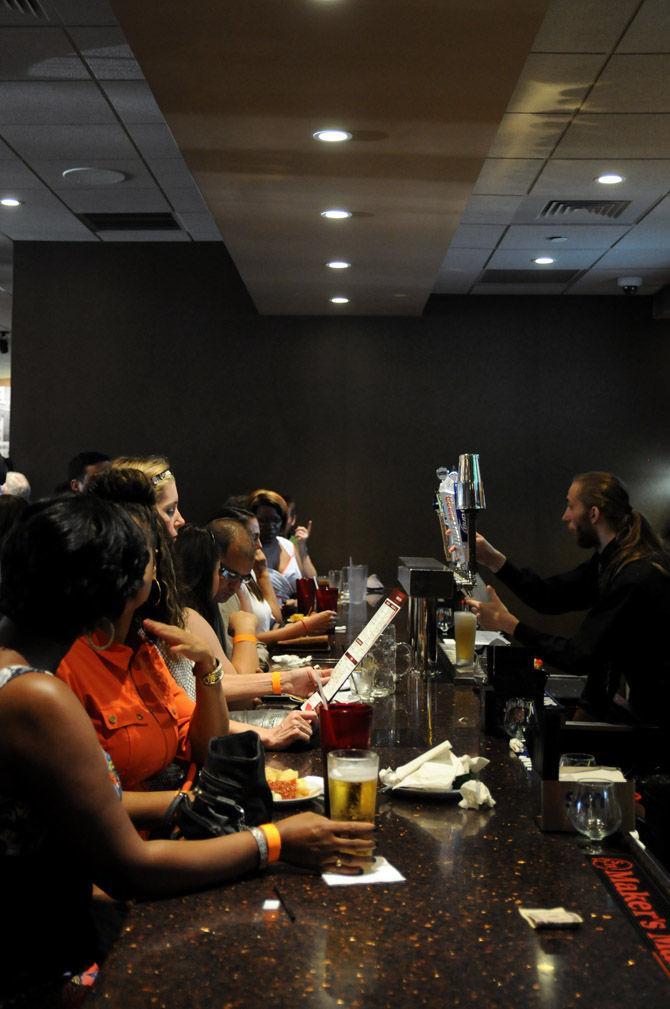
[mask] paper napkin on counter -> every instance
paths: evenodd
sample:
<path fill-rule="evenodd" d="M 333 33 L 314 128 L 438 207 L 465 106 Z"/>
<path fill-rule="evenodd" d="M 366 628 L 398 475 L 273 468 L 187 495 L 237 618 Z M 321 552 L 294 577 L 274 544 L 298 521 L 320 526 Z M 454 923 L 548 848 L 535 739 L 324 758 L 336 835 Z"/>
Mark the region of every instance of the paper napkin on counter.
<path fill-rule="evenodd" d="M 467 774 L 476 773 L 488 765 L 489 761 L 485 757 L 456 756 L 452 750 L 451 743 L 447 740 L 395 770 L 388 768 L 381 770 L 379 776 L 383 784 L 389 786 L 393 789 L 398 787 L 422 789 L 429 791 L 442 791 L 451 789 L 455 778 Z"/>
<path fill-rule="evenodd" d="M 463 798 L 458 802 L 459 807 L 466 809 L 477 809 L 484 805 L 492 808 L 496 804 L 488 788 L 481 781 L 473 780 L 465 781 L 459 790 Z"/>
<path fill-rule="evenodd" d="M 366 884 L 377 883 L 389 883 L 405 881 L 404 877 L 382 856 L 377 856 L 371 869 L 361 875 L 355 876 L 329 872 L 322 874 L 322 878 L 330 886 Z"/>
<path fill-rule="evenodd" d="M 585 781 L 608 782 L 625 782 L 626 779 L 619 768 L 600 766 L 588 767 L 567 766 L 559 768 L 559 780 L 564 781 L 572 781 L 581 782 Z"/>
<path fill-rule="evenodd" d="M 289 668 L 304 666 L 309 665 L 312 657 L 311 655 L 284 654 L 282 655 L 276 655 L 271 658 L 271 665 Z"/>
<path fill-rule="evenodd" d="M 545 928 L 573 928 L 583 923 L 583 918 L 575 912 L 571 912 L 562 907 L 546 909 L 526 908 L 518 908 L 519 912 L 526 922 L 534 929 Z"/>

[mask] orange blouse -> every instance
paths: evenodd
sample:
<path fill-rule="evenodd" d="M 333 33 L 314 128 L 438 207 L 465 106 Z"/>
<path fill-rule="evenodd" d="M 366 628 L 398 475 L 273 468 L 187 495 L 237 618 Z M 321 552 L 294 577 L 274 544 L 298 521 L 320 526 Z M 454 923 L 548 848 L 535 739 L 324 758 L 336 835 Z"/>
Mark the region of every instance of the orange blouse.
<path fill-rule="evenodd" d="M 189 728 L 194 708 L 193 702 L 171 676 L 155 645 L 147 641 L 142 642 L 135 652 L 128 646 L 115 644 L 103 651 L 94 651 L 84 638 L 79 638 L 61 662 L 57 674 L 75 693 L 90 717 L 102 746 L 110 756 L 118 772 L 123 788 L 130 790 L 140 790 L 143 782 L 159 772 L 175 759 L 190 760 Z"/>

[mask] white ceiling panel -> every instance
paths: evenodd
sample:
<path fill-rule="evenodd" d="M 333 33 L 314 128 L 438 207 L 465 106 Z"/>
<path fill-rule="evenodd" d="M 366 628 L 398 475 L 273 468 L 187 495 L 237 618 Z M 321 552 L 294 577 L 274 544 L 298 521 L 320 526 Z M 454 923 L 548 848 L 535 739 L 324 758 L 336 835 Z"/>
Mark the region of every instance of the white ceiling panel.
<path fill-rule="evenodd" d="M 664 249 L 630 247 L 626 248 L 617 247 L 604 254 L 598 265 L 603 269 L 623 269 L 628 272 L 640 269 L 670 269 L 670 250 Z"/>
<path fill-rule="evenodd" d="M 579 107 L 606 60 L 605 54 L 530 53 L 516 89 L 508 106 L 508 113 L 566 113 L 575 111 Z"/>
<path fill-rule="evenodd" d="M 122 184 L 104 188 L 73 188 L 67 193 L 61 192 L 62 201 L 75 213 L 92 213 L 169 212 L 170 207 L 167 201 L 157 189 L 126 188 Z"/>
<path fill-rule="evenodd" d="M 642 192 L 654 198 L 666 193 L 670 187 L 670 174 L 668 162 L 658 159 L 644 159 L 632 160 L 619 157 L 612 157 L 597 159 L 565 159 L 557 157 L 548 161 L 531 190 L 533 196 L 545 195 L 557 198 L 609 199 L 634 199 L 637 203 Z M 604 185 L 597 182 L 597 177 L 607 172 L 618 172 L 625 181 L 616 185 Z"/>
<path fill-rule="evenodd" d="M 457 272 L 462 271 L 470 273 L 474 271 L 481 271 L 486 265 L 490 255 L 490 251 L 485 249 L 460 249 L 456 250 L 449 250 L 440 267 L 439 277 L 451 272 Z"/>
<path fill-rule="evenodd" d="M 504 226 L 484 225 L 471 225 L 463 224 L 455 231 L 450 244 L 450 248 L 477 249 L 493 249 L 499 242 L 505 230 Z"/>
<path fill-rule="evenodd" d="M 163 187 L 163 191 L 176 211 L 195 214 L 207 212 L 207 208 L 204 200 L 197 187 L 194 183 L 191 187 L 173 187 L 171 186 Z"/>
<path fill-rule="evenodd" d="M 151 172 L 161 186 L 172 186 L 180 188 L 186 188 L 194 182 L 193 177 L 188 167 L 180 155 L 179 157 L 161 158 L 151 158 Z"/>
<path fill-rule="evenodd" d="M 71 26 L 82 25 L 117 25 L 117 21 L 108 0 L 50 0 L 50 4 L 55 10 L 65 25 Z"/>
<path fill-rule="evenodd" d="M 556 144 L 571 120 L 568 116 L 554 115 L 516 114 L 505 114 L 489 152 L 490 158 L 547 158 L 553 151 Z"/>
<path fill-rule="evenodd" d="M 574 295 L 615 296 L 628 297 L 617 284 L 617 279 L 625 274 L 620 270 L 603 270 L 595 269 L 590 271 L 570 285 L 566 293 Z M 653 295 L 670 281 L 670 271 L 639 270 L 634 272 L 642 279 L 642 284 L 637 292 L 638 296 Z"/>
<path fill-rule="evenodd" d="M 99 237 L 104 241 L 113 242 L 178 242 L 191 241 L 190 236 L 182 231 L 167 231 L 163 230 L 155 231 L 143 231 L 139 232 L 120 230 L 122 231 L 108 231 L 100 233 Z"/>
<path fill-rule="evenodd" d="M 480 195 L 524 195 L 528 192 L 544 163 L 543 159 L 528 159 L 499 158 L 486 160 L 472 193 Z"/>
<path fill-rule="evenodd" d="M 183 227 L 190 235 L 193 239 L 203 241 L 223 241 L 220 232 L 209 213 L 179 213 L 176 215 Z"/>
<path fill-rule="evenodd" d="M 39 79 L 60 80 L 89 79 L 90 75 L 86 67 L 76 52 L 64 31 L 56 27 L 15 27 L 0 29 L 0 80 L 35 80 Z"/>
<path fill-rule="evenodd" d="M 82 81 L 60 82 L 0 82 L 0 126 L 13 125 L 91 124 L 116 123 L 116 117 L 95 83 Z"/>
<path fill-rule="evenodd" d="M 123 34 L 119 28 L 80 27 L 71 29 L 72 37 L 83 56 L 92 74 L 99 80 L 143 80 L 143 74 Z"/>
<path fill-rule="evenodd" d="M 660 222 L 668 222 L 668 227 L 670 227 L 670 196 L 666 196 L 653 207 L 645 217 L 643 223 L 646 224 Z"/>
<path fill-rule="evenodd" d="M 160 123 L 164 122 L 162 114 L 149 87 L 145 81 L 135 80 L 131 81 L 101 81 L 100 86 L 108 97 L 121 121 L 127 124 L 137 124 Z"/>
<path fill-rule="evenodd" d="M 648 216 L 643 223 L 639 224 L 617 243 L 617 249 L 653 249 L 670 251 L 670 224 L 660 219 L 653 220 Z"/>
<path fill-rule="evenodd" d="M 670 54 L 656 54 L 642 55 L 616 55 L 611 58 L 601 76 L 583 106 L 584 113 L 670 113 Z"/>
<path fill-rule="evenodd" d="M 542 25 L 531 48 L 536 52 L 605 53 L 611 50 L 626 28 L 639 5 L 639 0 L 552 0 Z"/>
<path fill-rule="evenodd" d="M 57 125 L 55 126 L 7 126 L 2 129 L 2 134 L 7 142 L 27 161 L 38 160 L 46 161 L 67 158 L 86 163 L 93 158 L 101 159 L 112 158 L 131 158 L 137 153 L 121 126 L 107 125 Z"/>
<path fill-rule="evenodd" d="M 558 158 L 608 158 L 615 152 L 622 158 L 670 158 L 670 114 L 609 115 L 605 114 L 595 115 L 582 114 L 576 117 L 559 143 L 555 153 Z"/>
<path fill-rule="evenodd" d="M 171 158 L 181 156 L 170 129 L 164 124 L 128 124 L 128 131 L 143 157 L 150 163 L 154 159 L 160 159 Z"/>
<path fill-rule="evenodd" d="M 444 273 L 440 273 L 435 283 L 433 293 L 437 294 L 454 295 L 461 295 L 468 294 L 480 275 L 481 270 L 467 271 L 450 270 Z"/>
<path fill-rule="evenodd" d="M 18 160 L 0 160 L 0 187 L 3 191 L 3 195 L 10 195 L 7 191 L 14 188 L 29 189 L 39 189 L 44 187 L 44 183 L 22 162 Z"/>
<path fill-rule="evenodd" d="M 638 12 L 617 48 L 617 52 L 647 53 L 670 52 L 670 21 L 668 17 L 668 0 L 644 0 Z"/>
<path fill-rule="evenodd" d="M 537 295 L 558 295 L 563 294 L 566 284 L 545 284 L 481 283 L 473 287 L 471 293 L 475 295 L 497 295 L 516 296 Z"/>
<path fill-rule="evenodd" d="M 522 197 L 514 196 L 487 196 L 473 195 L 469 199 L 460 220 L 465 224 L 507 224 L 522 203 Z"/>
<path fill-rule="evenodd" d="M 551 284 L 550 275 L 553 270 L 568 270 L 587 269 L 598 259 L 601 254 L 600 250 L 574 249 L 559 250 L 540 245 L 533 249 L 522 249 L 499 247 L 493 254 L 487 265 L 487 269 L 532 270 L 548 274 L 547 282 Z M 551 255 L 555 260 L 554 264 L 542 266 L 533 263 L 533 257 Z"/>
<path fill-rule="evenodd" d="M 514 225 L 508 228 L 500 244 L 501 249 L 531 249 L 541 248 L 548 255 L 562 255 L 569 250 L 607 250 L 628 231 L 627 227 L 603 224 L 591 226 L 587 225 L 553 224 L 549 226 L 525 225 Z M 551 236 L 561 236 L 567 240 L 559 242 L 550 240 Z"/>

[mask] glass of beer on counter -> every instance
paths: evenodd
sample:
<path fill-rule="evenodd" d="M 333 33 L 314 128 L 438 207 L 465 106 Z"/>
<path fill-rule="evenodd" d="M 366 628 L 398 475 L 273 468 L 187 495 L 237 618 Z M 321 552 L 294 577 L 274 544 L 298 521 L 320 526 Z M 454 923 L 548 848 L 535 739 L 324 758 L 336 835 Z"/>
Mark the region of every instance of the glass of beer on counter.
<path fill-rule="evenodd" d="M 475 613 L 459 610 L 454 613 L 454 632 L 456 651 L 456 666 L 472 666 L 474 662 L 475 646 L 475 639 L 477 620 Z"/>
<path fill-rule="evenodd" d="M 376 807 L 377 785 L 379 765 L 379 756 L 375 751 L 359 749 L 332 750 L 328 755 L 328 782 L 331 818 L 335 820 L 374 822 Z"/>

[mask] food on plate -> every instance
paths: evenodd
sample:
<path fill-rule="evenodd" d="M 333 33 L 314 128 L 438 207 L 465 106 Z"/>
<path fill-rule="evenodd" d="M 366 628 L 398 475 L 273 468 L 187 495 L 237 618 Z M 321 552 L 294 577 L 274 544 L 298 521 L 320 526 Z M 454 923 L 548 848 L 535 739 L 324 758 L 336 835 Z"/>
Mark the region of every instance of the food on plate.
<path fill-rule="evenodd" d="M 305 779 L 299 777 L 297 771 L 292 769 L 279 769 L 270 767 L 266 767 L 266 779 L 271 790 L 280 798 L 285 800 L 290 799 L 303 798 L 309 796 L 309 787 Z"/>

